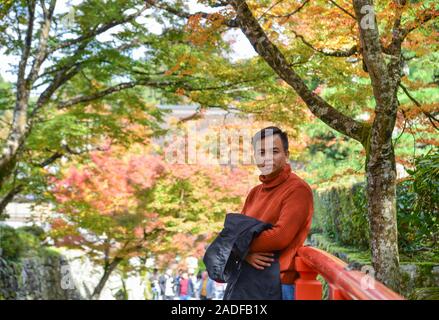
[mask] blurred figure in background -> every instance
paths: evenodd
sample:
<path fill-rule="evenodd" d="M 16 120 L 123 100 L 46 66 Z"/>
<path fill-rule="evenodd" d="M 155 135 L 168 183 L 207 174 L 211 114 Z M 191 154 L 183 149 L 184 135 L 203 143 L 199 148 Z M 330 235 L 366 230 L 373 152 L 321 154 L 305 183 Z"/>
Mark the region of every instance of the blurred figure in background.
<path fill-rule="evenodd" d="M 172 275 L 172 270 L 168 269 L 166 272 L 165 277 L 165 290 L 164 294 L 165 300 L 174 300 L 175 295 L 174 284 L 174 279 Z"/>
<path fill-rule="evenodd" d="M 223 300 L 224 295 L 226 286 L 226 283 L 222 283 L 214 281 L 214 300 Z"/>
<path fill-rule="evenodd" d="M 159 277 L 160 296 L 160 300 L 163 300 L 165 295 L 166 278 L 165 274 L 161 273 Z"/>
<path fill-rule="evenodd" d="M 194 299 L 199 300 L 200 300 L 200 294 L 202 282 L 203 281 L 202 277 L 202 273 L 203 272 L 199 271 L 196 276 L 194 274 L 194 281 L 193 279 L 194 287 Z"/>
<path fill-rule="evenodd" d="M 197 274 L 196 276 L 195 271 L 193 268 L 190 268 L 189 271 L 189 279 L 191 280 L 193 288 L 193 292 L 192 297 L 189 298 L 192 300 L 198 300 L 200 299 L 199 294 L 199 287 L 200 283 L 199 279 L 201 279 L 201 273 Z"/>
<path fill-rule="evenodd" d="M 192 280 L 190 279 L 187 272 L 183 272 L 181 277 L 180 278 L 179 292 L 178 293 L 180 300 L 188 300 L 193 297 L 194 292 Z"/>
<path fill-rule="evenodd" d="M 178 269 L 177 275 L 174 278 L 174 291 L 177 296 L 179 296 L 180 288 L 180 278 L 181 280 L 183 270 L 182 269 Z"/>
<path fill-rule="evenodd" d="M 155 300 L 160 300 L 162 299 L 161 295 L 161 288 L 159 282 L 159 277 L 158 270 L 155 268 L 154 267 L 153 273 L 150 277 L 150 281 L 152 293 L 152 299 Z"/>
<path fill-rule="evenodd" d="M 207 271 L 203 271 L 201 275 L 201 280 L 199 288 L 199 296 L 201 300 L 212 300 L 214 297 L 215 293 L 214 282 L 213 280 L 209 278 Z"/>

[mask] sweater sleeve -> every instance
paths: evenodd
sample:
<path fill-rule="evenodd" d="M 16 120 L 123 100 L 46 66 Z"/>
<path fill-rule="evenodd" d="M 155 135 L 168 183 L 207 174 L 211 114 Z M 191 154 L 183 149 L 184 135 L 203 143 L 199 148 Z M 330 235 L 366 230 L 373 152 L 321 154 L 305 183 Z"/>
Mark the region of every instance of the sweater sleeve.
<path fill-rule="evenodd" d="M 248 208 L 247 207 L 250 202 L 251 202 L 256 188 L 252 188 L 248 194 L 245 201 L 244 205 L 241 211 L 241 214 L 247 215 L 246 211 L 247 211 Z"/>
<path fill-rule="evenodd" d="M 275 225 L 270 229 L 264 231 L 253 240 L 250 247 L 250 252 L 268 252 L 281 250 L 287 247 L 300 232 L 305 232 L 304 228 L 308 219 L 312 217 L 313 203 L 313 199 L 312 192 L 305 186 L 300 186 L 293 190 L 283 202 L 279 218 Z"/>

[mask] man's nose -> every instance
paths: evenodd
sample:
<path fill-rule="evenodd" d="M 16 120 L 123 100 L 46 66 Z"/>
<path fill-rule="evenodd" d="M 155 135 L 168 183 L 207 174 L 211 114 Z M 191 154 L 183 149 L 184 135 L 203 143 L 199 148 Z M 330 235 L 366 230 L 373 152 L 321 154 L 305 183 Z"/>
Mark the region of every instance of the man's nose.
<path fill-rule="evenodd" d="M 265 165 L 269 165 L 274 163 L 273 158 L 273 156 L 271 155 L 266 155 L 263 157 L 263 161 Z"/>
<path fill-rule="evenodd" d="M 262 165 L 267 165 L 274 164 L 273 157 L 272 155 L 259 155 L 255 157 L 256 159 L 257 164 Z"/>

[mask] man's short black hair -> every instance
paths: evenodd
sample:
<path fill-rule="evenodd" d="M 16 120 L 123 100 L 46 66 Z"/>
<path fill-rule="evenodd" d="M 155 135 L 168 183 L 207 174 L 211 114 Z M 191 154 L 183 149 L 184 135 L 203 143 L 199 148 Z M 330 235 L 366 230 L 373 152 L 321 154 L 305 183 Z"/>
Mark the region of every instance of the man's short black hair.
<path fill-rule="evenodd" d="M 288 152 L 289 147 L 288 138 L 287 134 L 280 129 L 280 128 L 274 126 L 271 126 L 264 128 L 257 132 L 252 139 L 253 148 L 254 146 L 255 148 L 256 141 L 261 140 L 266 137 L 269 136 L 279 135 L 281 139 L 285 154 L 287 152 Z"/>

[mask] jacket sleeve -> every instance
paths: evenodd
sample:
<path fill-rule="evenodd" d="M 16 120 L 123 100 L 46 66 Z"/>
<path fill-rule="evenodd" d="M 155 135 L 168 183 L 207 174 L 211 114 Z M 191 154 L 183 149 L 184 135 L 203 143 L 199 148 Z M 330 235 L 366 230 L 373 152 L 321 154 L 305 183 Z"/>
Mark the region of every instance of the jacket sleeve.
<path fill-rule="evenodd" d="M 276 223 L 272 228 L 262 232 L 252 241 L 249 252 L 269 252 L 285 249 L 303 229 L 303 232 L 307 221 L 312 217 L 313 205 L 313 199 L 312 192 L 305 186 L 299 186 L 290 193 L 288 197 L 284 199 L 278 221 Z"/>

